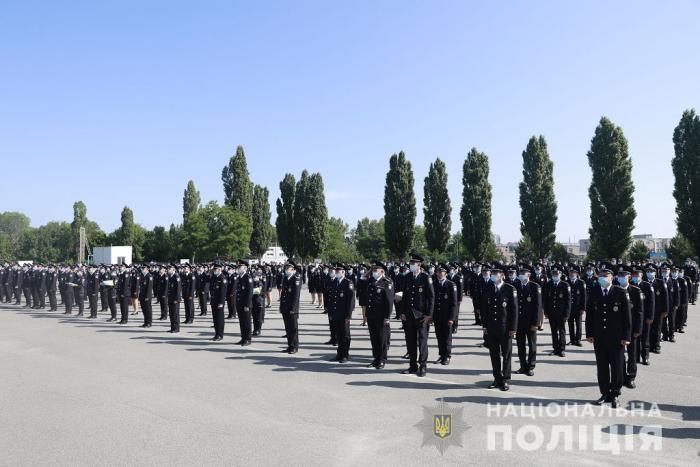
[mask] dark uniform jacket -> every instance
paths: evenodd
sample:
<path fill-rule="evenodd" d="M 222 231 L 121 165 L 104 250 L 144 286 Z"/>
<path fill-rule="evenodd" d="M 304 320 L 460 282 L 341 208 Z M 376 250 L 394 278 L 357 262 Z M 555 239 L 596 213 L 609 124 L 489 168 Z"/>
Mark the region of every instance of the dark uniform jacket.
<path fill-rule="evenodd" d="M 518 294 L 518 331 L 523 332 L 528 332 L 531 326 L 537 327 L 539 323 L 539 311 L 542 307 L 542 295 L 540 285 L 529 280 L 524 286 L 519 280 L 518 284 L 515 288 Z"/>
<path fill-rule="evenodd" d="M 630 299 L 630 308 L 632 321 L 631 324 L 632 333 L 641 334 L 644 320 L 645 308 L 645 296 L 642 290 L 638 287 L 630 283 L 626 289 Z"/>
<path fill-rule="evenodd" d="M 560 280 L 556 286 L 553 281 L 548 282 L 545 292 L 545 306 L 544 311 L 549 320 L 565 320 L 569 317 L 571 309 L 571 291 L 570 286 L 567 282 Z"/>
<path fill-rule="evenodd" d="M 644 320 L 654 320 L 655 304 L 655 294 L 653 286 L 649 282 L 645 281 L 641 281 L 639 286 L 643 294 L 644 306 Z"/>
<path fill-rule="evenodd" d="M 499 289 L 494 282 L 490 282 L 485 288 L 484 298 L 482 302 L 481 316 L 482 322 L 482 327 L 487 330 L 488 334 L 492 336 L 507 334 L 512 331 L 516 331 L 518 324 L 518 294 L 513 286 L 504 282 Z"/>
<path fill-rule="evenodd" d="M 586 310 L 587 302 L 587 291 L 588 293 L 586 282 L 579 277 L 575 282 L 569 281 L 571 290 L 571 312 Z"/>
<path fill-rule="evenodd" d="M 253 281 L 249 273 L 247 272 L 243 275 L 238 277 L 236 284 L 236 309 L 242 312 L 244 308 L 252 309 L 253 289 Z"/>
<path fill-rule="evenodd" d="M 329 282 L 328 299 L 328 309 L 331 319 L 338 321 L 350 319 L 355 306 L 355 296 L 353 283 L 345 277 L 341 281 L 337 278 Z"/>
<path fill-rule="evenodd" d="M 426 272 L 422 271 L 418 274 L 410 273 L 406 276 L 404 287 L 403 300 L 399 303 L 403 303 L 403 313 L 408 318 L 421 319 L 425 316 L 432 316 L 434 305 L 434 290 L 431 278 Z"/>
<path fill-rule="evenodd" d="M 440 322 L 454 321 L 457 319 L 459 307 L 458 294 L 458 288 L 456 284 L 448 279 L 443 280 L 445 281 L 436 280 L 434 283 L 435 301 L 433 315 L 433 321 Z"/>
<path fill-rule="evenodd" d="M 140 280 L 139 295 L 140 300 L 145 301 L 153 299 L 153 288 L 154 282 L 152 274 L 149 272 L 143 275 L 142 275 Z"/>
<path fill-rule="evenodd" d="M 385 276 L 368 285 L 366 290 L 367 300 L 367 320 L 373 322 L 386 320 L 390 319 L 391 314 L 394 303 L 394 288 L 392 282 Z"/>
<path fill-rule="evenodd" d="M 587 338 L 593 338 L 599 342 L 616 345 L 621 344 L 621 340 L 631 341 L 632 322 L 630 300 L 628 293 L 622 287 L 611 285 L 607 297 L 603 297 L 603 287 L 595 288 L 591 295 L 585 323 Z"/>
<path fill-rule="evenodd" d="M 224 305 L 226 301 L 227 286 L 228 280 L 224 274 L 221 273 L 217 276 L 212 274 L 209 280 L 210 303 L 213 309 L 217 309 L 220 305 Z"/>
<path fill-rule="evenodd" d="M 457 298 L 458 302 L 461 302 L 464 295 L 464 282 L 463 277 L 459 272 L 454 274 L 447 274 L 447 278 L 455 284 L 457 288 Z"/>
<path fill-rule="evenodd" d="M 301 276 L 298 274 L 294 274 L 288 278 L 285 273 L 285 277 L 282 281 L 282 288 L 280 300 L 280 312 L 288 314 L 299 314 L 299 299 L 301 288 Z"/>
<path fill-rule="evenodd" d="M 168 276 L 167 281 L 167 294 L 168 302 L 172 303 L 180 301 L 182 298 L 182 292 L 181 281 L 180 277 L 176 272 L 172 276 Z"/>

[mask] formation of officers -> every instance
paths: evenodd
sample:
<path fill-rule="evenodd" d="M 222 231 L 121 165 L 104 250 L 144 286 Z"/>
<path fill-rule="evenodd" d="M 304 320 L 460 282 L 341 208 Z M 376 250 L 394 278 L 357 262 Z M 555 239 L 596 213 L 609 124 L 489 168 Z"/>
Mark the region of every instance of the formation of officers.
<path fill-rule="evenodd" d="M 413 253 L 409 261 L 387 264 L 377 261 L 371 265 L 317 264 L 251 265 L 243 259 L 237 263 L 106 265 L 3 264 L 0 270 L 0 301 L 20 305 L 23 297 L 27 308 L 41 309 L 58 310 L 57 296 L 68 315 L 84 316 L 86 300 L 90 319 L 97 318 L 98 310 L 111 314 L 107 321 L 126 324 L 132 315 L 143 312 L 143 328 L 152 327 L 154 301 L 160 306 L 160 320 L 170 320 L 170 333 L 180 332 L 180 326 L 193 323 L 197 306 L 200 316 L 212 315 L 215 342 L 223 339 L 226 319 L 238 318 L 241 346 L 249 346 L 253 338 L 261 334 L 266 310 L 272 304 L 271 290 L 276 289 L 287 342 L 284 352 L 295 354 L 299 348 L 298 313 L 301 287 L 306 283 L 314 303 L 328 316 L 329 344 L 338 348 L 332 360 L 343 364 L 350 359 L 351 334 L 350 323 L 357 301 L 362 310 L 362 325 L 368 327 L 372 351 L 371 368 L 384 369 L 391 340 L 391 318 L 401 321 L 409 365 L 402 373 L 424 376 L 427 370 L 429 333 L 432 326 L 438 346 L 437 364 L 450 365 L 453 334 L 459 331 L 459 307 L 465 295 L 471 297 L 476 325 L 482 328 L 483 340 L 479 345 L 489 350 L 494 380 L 489 387 L 508 391 L 511 378 L 512 340 L 517 342 L 518 374 L 534 376 L 537 357 L 537 338 L 547 317 L 552 339 L 552 355 L 564 358 L 567 345 L 582 347 L 583 337 L 593 344 L 600 394 L 597 404 L 609 403 L 616 408 L 622 387 L 634 388 L 638 365 L 650 365 L 652 354 L 660 354 L 662 341 L 672 343 L 687 325 L 688 303 L 694 304 L 697 298 L 698 266 L 688 259 L 683 265 L 606 262 L 562 265 L 546 263 L 509 265 L 472 263 L 424 264 L 423 258 Z"/>

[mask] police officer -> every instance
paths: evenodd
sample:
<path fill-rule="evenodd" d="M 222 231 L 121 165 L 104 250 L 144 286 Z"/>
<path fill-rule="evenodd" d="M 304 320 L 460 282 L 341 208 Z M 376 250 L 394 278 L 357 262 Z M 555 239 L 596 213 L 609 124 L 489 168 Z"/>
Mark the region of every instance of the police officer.
<path fill-rule="evenodd" d="M 148 264 L 143 264 L 141 270 L 142 274 L 141 274 L 139 290 L 139 300 L 141 308 L 143 312 L 144 322 L 141 327 L 148 328 L 152 326 L 152 309 L 153 289 L 154 281 Z"/>
<path fill-rule="evenodd" d="M 200 309 L 199 316 L 207 316 L 207 306 L 210 299 L 210 284 L 211 278 L 209 273 L 202 264 L 198 266 L 197 283 L 197 293 L 199 301 Z"/>
<path fill-rule="evenodd" d="M 608 269 L 601 269 L 598 279 L 600 287 L 595 288 L 591 293 L 590 299 L 591 303 L 587 311 L 586 324 L 586 332 L 587 340 L 593 343 L 596 359 L 598 384 L 601 396 L 595 403 L 600 405 L 606 402 L 611 403 L 613 408 L 617 408 L 620 391 L 624 378 L 624 350 L 631 340 L 632 322 L 629 294 L 619 286 L 612 285 L 613 273 Z"/>
<path fill-rule="evenodd" d="M 213 266 L 213 274 L 210 280 L 209 285 L 210 301 L 215 331 L 215 335 L 212 341 L 219 341 L 223 339 L 225 322 L 224 315 L 224 308 L 226 301 L 228 278 L 222 273 L 222 264 L 216 263 Z"/>
<path fill-rule="evenodd" d="M 176 268 L 174 264 L 170 264 L 168 270 L 167 298 L 168 310 L 170 317 L 171 329 L 167 332 L 174 333 L 178 333 L 180 330 L 180 304 L 182 297 L 181 279 L 176 272 Z"/>
<path fill-rule="evenodd" d="M 89 319 L 96 319 L 97 317 L 98 297 L 100 293 L 100 284 L 101 280 L 99 271 L 91 264 L 88 269 L 87 286 L 87 293 L 90 311 Z"/>
<path fill-rule="evenodd" d="M 118 324 L 127 324 L 128 318 L 129 307 L 131 300 L 131 274 L 127 264 L 122 264 L 120 268 L 120 273 L 118 281 L 117 290 L 119 301 L 121 315 L 121 319 Z"/>
<path fill-rule="evenodd" d="M 234 319 L 236 312 L 236 294 L 238 283 L 238 275 L 234 264 L 229 264 L 226 272 L 227 282 L 228 280 L 227 289 L 227 298 L 228 314 L 226 319 Z"/>
<path fill-rule="evenodd" d="M 561 357 L 565 357 L 566 335 L 566 331 L 565 327 L 571 310 L 571 289 L 568 283 L 561 279 L 561 267 L 556 266 L 551 269 L 551 279 L 547 284 L 545 290 L 545 301 L 544 312 L 548 319 L 550 324 L 553 344 L 553 350 L 551 354 Z"/>
<path fill-rule="evenodd" d="M 638 340 L 642 333 L 645 312 L 644 307 L 644 294 L 641 289 L 631 281 L 631 273 L 623 268 L 617 274 L 617 284 L 628 294 L 629 298 L 631 318 L 631 338 L 629 343 L 626 347 L 627 351 L 627 361 L 625 368 L 623 383 L 625 386 L 631 389 L 635 387 L 635 380 L 637 373 L 637 366 Z"/>
<path fill-rule="evenodd" d="M 372 268 L 372 280 L 368 283 L 366 292 L 367 314 L 367 321 L 372 349 L 373 360 L 368 367 L 373 367 L 376 369 L 384 368 L 387 358 L 388 343 L 389 341 L 391 312 L 394 305 L 394 289 L 391 280 L 385 276 L 387 268 L 383 263 L 377 261 Z"/>
<path fill-rule="evenodd" d="M 451 264 L 448 264 L 449 268 L 449 272 L 447 277 L 450 281 L 454 283 L 457 288 L 457 315 L 453 323 L 451 332 L 456 334 L 458 330 L 459 312 L 464 295 L 464 279 L 462 275 L 459 271 L 459 266 L 456 262 Z"/>
<path fill-rule="evenodd" d="M 537 332 L 539 324 L 539 311 L 542 307 L 542 295 L 540 285 L 530 280 L 531 270 L 524 266 L 519 269 L 518 281 L 514 287 L 518 294 L 518 323 L 516 337 L 520 366 L 516 373 L 533 377 L 536 364 L 537 342 Z"/>
<path fill-rule="evenodd" d="M 117 310 L 116 306 L 117 298 L 117 290 L 118 276 L 117 272 L 115 268 L 110 268 L 107 272 L 108 278 L 105 284 L 105 288 L 107 295 L 107 299 L 108 305 L 110 312 L 110 317 L 107 321 L 109 322 L 116 321 L 117 317 Z"/>
<path fill-rule="evenodd" d="M 428 274 L 420 269 L 424 258 L 412 253 L 409 265 L 410 272 L 406 277 L 404 296 L 401 302 L 402 306 L 401 320 L 403 321 L 407 347 L 410 363 L 408 369 L 404 370 L 401 374 L 417 374 L 420 378 L 426 375 L 426 364 L 428 357 L 428 326 L 432 319 L 435 298 L 432 280 Z"/>
<path fill-rule="evenodd" d="M 285 265 L 284 272 L 284 277 L 281 283 L 282 287 L 280 295 L 280 310 L 284 323 L 287 341 L 288 345 L 284 352 L 291 354 L 297 353 L 299 344 L 298 341 L 298 324 L 299 302 L 300 293 L 302 284 L 300 275 L 295 270 L 295 263 L 290 261 Z"/>
<path fill-rule="evenodd" d="M 238 267 L 238 275 L 236 284 L 235 299 L 241 333 L 241 338 L 237 345 L 246 346 L 251 344 L 252 328 L 252 311 L 253 289 L 253 280 L 248 271 L 249 263 L 244 260 L 240 260 Z"/>
<path fill-rule="evenodd" d="M 181 283 L 185 315 L 185 321 L 181 324 L 192 324 L 194 321 L 194 298 L 196 291 L 196 275 L 192 272 L 189 264 L 184 264 L 184 270 L 181 276 Z"/>
<path fill-rule="evenodd" d="M 665 283 L 667 287 L 669 300 L 669 305 L 668 312 L 662 321 L 662 336 L 664 341 L 675 342 L 675 327 L 676 313 L 680 304 L 680 291 L 677 280 L 672 277 L 671 272 L 675 273 L 677 278 L 677 271 L 673 271 L 667 264 L 662 264 L 661 271 L 662 279 Z"/>
<path fill-rule="evenodd" d="M 78 307 L 78 312 L 77 316 L 82 317 L 84 314 L 84 303 L 87 285 L 87 280 L 84 275 L 84 271 L 82 267 L 78 267 L 75 273 L 74 280 L 75 286 L 67 290 L 68 293 L 72 293 L 74 296 L 74 300 Z"/>
<path fill-rule="evenodd" d="M 482 301 L 482 328 L 486 338 L 491 360 L 494 382 L 489 385 L 489 389 L 498 388 L 504 391 L 508 391 L 511 374 L 512 339 L 516 334 L 518 323 L 518 295 L 514 287 L 504 282 L 504 272 L 500 269 L 491 269 L 490 284 L 485 287 L 485 295 Z"/>
<path fill-rule="evenodd" d="M 56 295 L 57 287 L 57 273 L 54 265 L 49 265 L 48 270 L 46 277 L 45 289 L 42 294 L 41 290 L 40 292 L 43 298 L 43 294 L 47 294 L 49 299 L 50 311 L 57 311 Z M 42 300 L 42 308 L 44 308 L 44 304 Z"/>
<path fill-rule="evenodd" d="M 253 329 L 252 336 L 259 336 L 261 333 L 261 328 L 264 321 L 265 309 L 265 297 L 267 290 L 267 281 L 262 269 L 260 268 L 254 271 L 253 276 L 253 281 L 252 285 L 253 289 L 252 308 Z"/>
<path fill-rule="evenodd" d="M 330 361 L 335 361 L 341 363 L 346 363 L 349 359 L 349 350 L 351 341 L 350 328 L 350 321 L 355 305 L 355 289 L 353 283 L 345 277 L 345 267 L 342 263 L 337 263 L 334 268 L 335 274 L 335 278 L 328 284 L 329 288 L 327 296 L 327 306 L 329 318 L 332 322 L 336 333 L 337 349 L 336 356 Z"/>
<path fill-rule="evenodd" d="M 435 363 L 439 363 L 443 365 L 449 365 L 451 358 L 453 326 L 457 318 L 459 308 L 458 291 L 458 285 L 447 278 L 447 270 L 448 266 L 444 264 L 439 264 L 436 268 L 436 279 L 433 284 L 435 297 L 434 310 L 432 317 L 432 321 L 435 327 L 435 334 L 438 342 L 439 356 Z"/>
<path fill-rule="evenodd" d="M 654 319 L 655 303 L 655 293 L 653 285 L 645 279 L 644 272 L 640 269 L 635 269 L 631 278 L 632 283 L 639 287 L 643 295 L 644 309 L 644 318 L 642 326 L 642 333 L 637 339 L 636 349 L 637 351 L 635 358 L 638 363 L 645 365 L 649 365 L 650 341 L 650 330 Z"/>
<path fill-rule="evenodd" d="M 167 320 L 169 316 L 168 301 L 168 292 L 169 278 L 166 266 L 162 266 L 159 268 L 158 285 L 158 294 L 161 313 L 159 321 Z"/>
<path fill-rule="evenodd" d="M 580 271 L 575 265 L 569 269 L 569 281 L 571 292 L 571 301 L 570 314 L 568 320 L 569 335 L 570 339 L 570 344 L 576 346 L 581 347 L 582 329 L 582 318 L 585 313 L 587 301 L 587 289 L 586 282 L 579 277 Z"/>

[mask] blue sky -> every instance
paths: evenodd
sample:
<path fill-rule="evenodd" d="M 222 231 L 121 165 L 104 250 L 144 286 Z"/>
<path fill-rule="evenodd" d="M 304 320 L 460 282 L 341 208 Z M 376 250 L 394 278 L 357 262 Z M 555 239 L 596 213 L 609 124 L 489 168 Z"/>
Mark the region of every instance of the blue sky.
<path fill-rule="evenodd" d="M 279 1 L 47 2 L 5 0 L 0 7 L 0 160 L 3 176 L 0 185 L 0 210 L 20 210 L 31 217 L 33 225 L 72 218 L 72 203 L 80 198 L 87 204 L 89 216 L 109 232 L 118 226 L 121 207 L 130 205 L 138 222 L 147 227 L 181 221 L 182 194 L 188 179 L 193 179 L 204 200 L 224 198 L 219 174 L 239 143 L 245 148 L 253 181 L 271 188 L 271 204 L 279 194 L 278 185 L 285 172 L 320 171 L 324 177 L 329 213 L 354 225 L 359 218 L 383 216 L 383 187 L 390 154 L 403 149 L 413 164 L 421 222 L 423 182 L 430 163 L 438 156 L 447 162 L 455 231 L 459 225 L 462 161 L 473 145 L 490 156 L 493 191 L 493 231 L 505 241 L 519 239 L 518 184 L 521 180 L 521 154 L 531 134 L 545 135 L 555 167 L 555 186 L 559 206 L 558 239 L 564 241 L 588 237 L 589 212 L 587 192 L 591 174 L 585 157 L 597 122 L 604 114 L 625 130 L 633 161 L 637 216 L 635 232 L 671 236 L 675 233 L 672 167 L 672 132 L 684 109 L 700 106 L 700 1 L 540 2 Z"/>

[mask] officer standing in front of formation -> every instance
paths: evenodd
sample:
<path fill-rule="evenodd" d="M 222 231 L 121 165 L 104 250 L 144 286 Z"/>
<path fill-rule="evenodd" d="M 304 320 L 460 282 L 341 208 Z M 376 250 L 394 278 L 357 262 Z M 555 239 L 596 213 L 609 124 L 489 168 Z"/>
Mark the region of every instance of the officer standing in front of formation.
<path fill-rule="evenodd" d="M 183 273 L 181 276 L 181 283 L 185 315 L 185 321 L 181 324 L 190 324 L 194 323 L 194 298 L 196 291 L 196 275 L 192 272 L 189 264 L 185 264 Z"/>
<path fill-rule="evenodd" d="M 225 322 L 224 315 L 224 307 L 226 303 L 228 280 L 222 271 L 222 265 L 216 262 L 213 266 L 213 274 L 209 283 L 209 294 L 215 332 L 215 335 L 212 341 L 219 341 L 223 339 Z"/>
<path fill-rule="evenodd" d="M 536 364 L 537 342 L 537 332 L 539 324 L 539 311 L 542 307 L 542 295 L 540 285 L 530 280 L 531 270 L 526 267 L 520 267 L 517 284 L 514 286 L 518 294 L 518 323 L 516 337 L 520 367 L 516 372 L 518 374 L 525 374 L 533 377 Z"/>
<path fill-rule="evenodd" d="M 238 275 L 235 294 L 235 300 L 238 316 L 241 334 L 241 339 L 237 344 L 243 346 L 251 345 L 252 331 L 252 311 L 253 289 L 253 281 L 248 270 L 249 265 L 247 261 L 241 259 L 238 266 Z"/>
<path fill-rule="evenodd" d="M 481 307 L 482 315 L 482 325 L 489 350 L 494 378 L 494 382 L 489 385 L 489 389 L 498 388 L 504 391 L 508 391 L 511 374 L 512 339 L 516 334 L 518 323 L 518 294 L 513 286 L 504 282 L 504 272 L 500 269 L 491 269 L 491 283 L 486 287 Z"/>
<path fill-rule="evenodd" d="M 131 297 L 131 275 L 127 265 L 122 264 L 120 269 L 121 271 L 118 281 L 117 291 L 118 295 L 121 315 L 121 319 L 118 324 L 127 324 L 128 320 L 128 314 Z"/>
<path fill-rule="evenodd" d="M 623 382 L 624 386 L 633 389 L 635 386 L 635 380 L 637 373 L 637 361 L 636 356 L 638 352 L 637 346 L 638 340 L 642 333 L 644 318 L 644 295 L 641 289 L 631 281 L 631 272 L 622 269 L 617 274 L 617 284 L 628 294 L 629 298 L 631 318 L 631 338 L 629 343 L 626 348 L 627 352 L 627 361 L 625 367 Z"/>
<path fill-rule="evenodd" d="M 281 283 L 282 287 L 280 297 L 280 312 L 283 318 L 288 346 L 284 351 L 289 354 L 293 354 L 297 353 L 299 345 L 298 338 L 298 324 L 299 302 L 301 287 L 301 276 L 295 272 L 295 263 L 290 260 L 285 266 L 285 270 L 284 277 Z"/>
<path fill-rule="evenodd" d="M 147 263 L 142 266 L 142 274 L 140 279 L 139 298 L 140 306 L 143 312 L 144 322 L 141 327 L 148 328 L 152 326 L 152 308 L 153 290 L 154 280 Z"/>
<path fill-rule="evenodd" d="M 570 314 L 568 320 L 569 333 L 571 345 L 581 347 L 582 331 L 582 318 L 585 313 L 587 301 L 587 287 L 585 281 L 579 277 L 580 272 L 577 266 L 573 266 L 569 272 L 569 281 L 571 292 L 571 301 Z"/>
<path fill-rule="evenodd" d="M 438 344 L 439 356 L 435 363 L 439 363 L 442 365 L 449 365 L 451 360 L 452 340 L 453 326 L 457 318 L 459 309 L 458 290 L 458 285 L 447 278 L 447 266 L 443 264 L 439 264 L 436 269 L 436 280 L 433 285 L 435 298 L 432 320 L 434 324 L 435 333 Z"/>
<path fill-rule="evenodd" d="M 402 304 L 401 320 L 403 320 L 408 354 L 410 359 L 409 368 L 403 371 L 402 374 L 416 374 L 420 377 L 425 376 L 428 356 L 428 326 L 432 319 L 435 298 L 432 280 L 428 274 L 421 269 L 423 258 L 413 253 L 409 264 L 410 272 L 407 276 Z"/>
<path fill-rule="evenodd" d="M 329 318 L 332 322 L 336 333 L 337 351 L 336 356 L 330 360 L 340 363 L 346 363 L 349 359 L 349 350 L 351 342 L 350 327 L 350 321 L 355 305 L 355 290 L 351 281 L 345 277 L 345 267 L 342 263 L 335 264 L 335 278 L 328 284 L 329 288 L 327 296 L 327 306 Z"/>
<path fill-rule="evenodd" d="M 595 288 L 591 293 L 591 304 L 587 312 L 586 323 L 586 332 L 587 340 L 593 343 L 596 359 L 598 384 L 601 396 L 595 403 L 600 405 L 606 402 L 611 403 L 612 408 L 617 408 L 620 391 L 624 377 L 624 350 L 631 340 L 632 322 L 629 295 L 625 290 L 612 284 L 613 273 L 608 269 L 602 269 L 598 278 L 600 287 Z"/>
<path fill-rule="evenodd" d="M 565 357 L 566 335 L 566 325 L 571 309 L 571 289 L 568 283 L 561 280 L 561 268 L 556 266 L 551 269 L 551 280 L 547 283 L 545 291 L 546 291 L 544 312 L 549 321 L 551 329 L 553 348 L 551 355 L 555 355 L 561 357 Z"/>
<path fill-rule="evenodd" d="M 267 290 L 267 284 L 266 277 L 261 269 L 257 269 L 254 273 L 252 286 L 253 290 L 252 307 L 252 311 L 253 327 L 252 336 L 260 336 L 262 325 L 264 321 L 265 311 L 265 297 Z"/>
<path fill-rule="evenodd" d="M 368 285 L 366 290 L 367 316 L 367 321 L 372 349 L 373 360 L 368 366 L 377 369 L 384 368 L 387 358 L 388 343 L 389 341 L 391 312 L 394 304 L 394 288 L 391 280 L 385 277 L 387 267 L 382 263 L 377 261 L 372 268 L 372 281 Z"/>
<path fill-rule="evenodd" d="M 178 333 L 180 330 L 180 304 L 182 297 L 181 279 L 177 273 L 174 264 L 170 264 L 168 270 L 167 299 L 170 318 L 171 328 L 168 332 L 173 333 Z"/>

